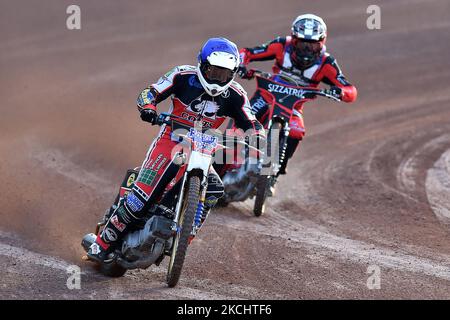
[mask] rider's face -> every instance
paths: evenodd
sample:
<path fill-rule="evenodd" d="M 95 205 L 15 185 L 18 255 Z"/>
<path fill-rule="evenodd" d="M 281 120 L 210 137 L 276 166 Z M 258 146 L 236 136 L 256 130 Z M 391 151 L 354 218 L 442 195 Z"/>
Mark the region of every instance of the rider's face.
<path fill-rule="evenodd" d="M 302 53 L 307 55 L 310 54 L 315 55 L 321 52 L 323 46 L 321 42 L 317 41 L 305 41 L 304 39 L 300 39 L 295 37 L 293 37 L 292 44 L 297 52 L 301 54 Z"/>
<path fill-rule="evenodd" d="M 208 65 L 205 70 L 204 73 L 207 79 L 211 81 L 212 82 L 227 83 L 228 82 L 233 78 L 233 74 L 232 70 L 212 65 Z"/>

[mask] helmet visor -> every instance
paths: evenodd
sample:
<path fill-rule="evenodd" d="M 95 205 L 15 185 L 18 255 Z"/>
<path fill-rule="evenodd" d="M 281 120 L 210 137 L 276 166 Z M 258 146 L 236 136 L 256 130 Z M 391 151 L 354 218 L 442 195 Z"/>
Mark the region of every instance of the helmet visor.
<path fill-rule="evenodd" d="M 305 40 L 294 37 L 292 43 L 297 54 L 302 55 L 315 55 L 313 56 L 320 54 L 321 51 L 323 46 L 321 42 L 317 41 L 309 41 Z"/>
<path fill-rule="evenodd" d="M 212 83 L 225 84 L 232 80 L 234 76 L 234 72 L 232 70 L 225 68 L 208 64 L 205 67 L 204 72 L 203 72 L 205 77 L 208 82 Z"/>

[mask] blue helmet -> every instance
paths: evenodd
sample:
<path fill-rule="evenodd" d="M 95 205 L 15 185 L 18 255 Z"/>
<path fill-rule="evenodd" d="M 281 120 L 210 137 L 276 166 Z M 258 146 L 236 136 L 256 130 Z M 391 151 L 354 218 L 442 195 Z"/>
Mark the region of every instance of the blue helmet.
<path fill-rule="evenodd" d="M 240 56 L 237 46 L 232 42 L 225 38 L 210 38 L 205 43 L 199 53 L 198 58 L 198 75 L 200 82 L 207 93 L 212 96 L 216 96 L 222 93 L 230 86 L 237 71 L 240 61 Z"/>

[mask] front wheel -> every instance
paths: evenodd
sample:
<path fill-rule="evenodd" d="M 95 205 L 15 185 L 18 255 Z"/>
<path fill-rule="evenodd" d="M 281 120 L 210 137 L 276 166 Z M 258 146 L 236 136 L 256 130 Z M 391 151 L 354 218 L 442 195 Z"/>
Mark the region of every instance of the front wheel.
<path fill-rule="evenodd" d="M 254 207 L 253 211 L 255 216 L 259 217 L 264 213 L 265 209 L 265 202 L 268 196 L 270 189 L 273 177 L 272 175 L 266 175 L 260 174 L 256 183 L 256 191 Z M 274 122 L 271 127 L 268 133 L 267 146 L 267 156 L 271 156 L 272 151 L 279 153 L 279 144 L 280 146 L 279 136 L 282 132 L 282 124 L 279 122 Z M 271 162 L 270 164 L 264 164 L 263 169 L 269 169 L 274 166 Z M 278 132 L 276 138 L 272 139 L 273 132 Z"/>
<path fill-rule="evenodd" d="M 253 211 L 255 216 L 259 217 L 260 216 L 265 212 L 265 202 L 267 198 L 270 187 L 271 180 L 271 176 L 263 175 L 259 175 L 258 178 L 256 185 L 256 193 L 254 207 Z"/>
<path fill-rule="evenodd" d="M 181 210 L 177 225 L 178 230 L 174 238 L 174 242 L 170 259 L 167 277 L 167 283 L 169 287 L 174 287 L 178 283 L 181 273 L 187 250 L 195 216 L 199 201 L 200 195 L 200 184 L 201 186 L 200 178 L 196 176 L 193 176 L 188 179 L 187 188 L 184 198 L 184 203 Z"/>
<path fill-rule="evenodd" d="M 112 261 L 107 263 L 103 263 L 99 265 L 99 269 L 102 274 L 109 277 L 121 277 L 126 273 L 127 269 L 124 268 L 118 264 L 116 258 Z"/>

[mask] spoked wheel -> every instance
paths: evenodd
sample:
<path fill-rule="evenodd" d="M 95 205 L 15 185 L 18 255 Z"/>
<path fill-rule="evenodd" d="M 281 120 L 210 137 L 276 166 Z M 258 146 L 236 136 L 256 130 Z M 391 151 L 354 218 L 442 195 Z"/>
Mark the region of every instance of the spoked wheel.
<path fill-rule="evenodd" d="M 260 216 L 265 212 L 265 202 L 269 192 L 271 180 L 271 176 L 264 175 L 260 175 L 258 178 L 256 185 L 256 193 L 254 207 L 253 211 L 255 216 L 259 217 Z"/>
<path fill-rule="evenodd" d="M 181 273 L 187 250 L 195 216 L 200 196 L 200 184 L 201 186 L 200 178 L 196 176 L 193 176 L 189 178 L 187 189 L 185 193 L 185 198 L 184 205 L 179 215 L 177 226 L 178 230 L 174 238 L 174 242 L 170 259 L 167 277 L 167 283 L 169 287 L 174 287 L 178 283 Z"/>
<path fill-rule="evenodd" d="M 264 213 L 265 209 L 265 202 L 268 196 L 270 189 L 273 177 L 272 175 L 266 175 L 260 174 L 256 183 L 256 191 L 254 207 L 253 211 L 255 216 L 259 217 Z M 268 134 L 267 147 L 268 157 L 272 151 L 279 152 L 280 139 L 272 139 L 272 134 L 276 129 L 281 134 L 282 124 L 279 122 L 274 122 L 271 127 Z M 263 165 L 263 169 L 269 169 L 272 167 L 272 163 Z"/>
<path fill-rule="evenodd" d="M 229 202 L 224 199 L 224 197 L 220 197 L 222 198 L 219 198 L 217 203 L 216 206 L 219 207 L 227 207 L 229 203 Z"/>
<path fill-rule="evenodd" d="M 103 263 L 99 265 L 99 271 L 104 275 L 110 277 L 121 277 L 126 273 L 127 269 L 124 268 L 118 264 L 116 258 L 114 258 L 111 262 Z"/>

